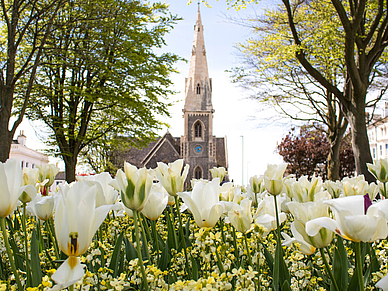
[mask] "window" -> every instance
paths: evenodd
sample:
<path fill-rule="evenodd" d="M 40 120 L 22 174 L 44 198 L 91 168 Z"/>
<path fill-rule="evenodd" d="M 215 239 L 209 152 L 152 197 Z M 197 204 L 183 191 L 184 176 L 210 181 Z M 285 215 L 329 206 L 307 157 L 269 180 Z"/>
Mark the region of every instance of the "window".
<path fill-rule="evenodd" d="M 194 129 L 195 133 L 194 137 L 200 137 L 201 139 L 202 135 L 202 127 L 200 122 L 199 121 L 195 124 Z"/>
<path fill-rule="evenodd" d="M 376 159 L 376 148 L 373 148 L 373 159 Z"/>
<path fill-rule="evenodd" d="M 26 167 L 27 169 L 29 165 L 29 164 L 27 161 L 25 165 Z"/>
<path fill-rule="evenodd" d="M 381 144 L 380 147 L 380 158 L 383 154 L 383 148 Z"/>
<path fill-rule="evenodd" d="M 195 169 L 194 173 L 195 177 L 195 179 L 201 179 L 202 177 L 202 170 L 198 165 Z"/>
<path fill-rule="evenodd" d="M 196 94 L 200 94 L 200 85 L 198 82 L 196 89 Z"/>
<path fill-rule="evenodd" d="M 21 161 L 21 167 L 23 170 L 24 166 L 24 161 Z"/>
<path fill-rule="evenodd" d="M 386 142 L 385 147 L 385 155 L 388 156 L 388 145 Z"/>

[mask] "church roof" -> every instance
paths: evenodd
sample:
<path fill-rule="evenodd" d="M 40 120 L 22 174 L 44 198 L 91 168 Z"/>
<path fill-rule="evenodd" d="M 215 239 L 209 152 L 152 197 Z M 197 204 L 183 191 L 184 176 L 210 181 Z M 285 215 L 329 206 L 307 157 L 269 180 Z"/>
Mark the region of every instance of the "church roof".
<path fill-rule="evenodd" d="M 186 79 L 185 88 L 185 94 L 186 94 L 184 110 L 189 111 L 198 111 L 202 110 L 209 111 L 213 110 L 211 97 L 212 91 L 211 79 L 209 79 L 207 62 L 206 53 L 203 30 L 199 5 L 198 6 L 197 19 L 194 28 L 194 35 L 191 58 L 190 62 L 189 75 Z"/>

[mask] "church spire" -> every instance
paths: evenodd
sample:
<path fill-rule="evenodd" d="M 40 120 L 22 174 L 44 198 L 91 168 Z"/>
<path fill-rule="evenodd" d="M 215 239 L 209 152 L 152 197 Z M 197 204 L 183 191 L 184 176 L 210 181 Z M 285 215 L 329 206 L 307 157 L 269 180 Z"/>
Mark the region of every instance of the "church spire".
<path fill-rule="evenodd" d="M 189 75 L 186 79 L 185 90 L 186 97 L 184 111 L 212 111 L 212 104 L 211 95 L 212 91 L 211 84 L 211 78 L 209 80 L 205 45 L 204 41 L 203 28 L 200 11 L 200 4 L 198 3 L 197 19 L 194 28 L 194 37 L 192 49 L 192 53 L 190 63 Z"/>

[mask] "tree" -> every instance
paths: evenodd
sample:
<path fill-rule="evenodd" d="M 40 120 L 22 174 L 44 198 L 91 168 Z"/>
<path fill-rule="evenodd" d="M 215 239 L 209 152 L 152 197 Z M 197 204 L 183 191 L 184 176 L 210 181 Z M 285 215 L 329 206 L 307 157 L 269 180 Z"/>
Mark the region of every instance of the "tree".
<path fill-rule="evenodd" d="M 29 103 L 30 95 L 35 79 L 35 75 L 39 65 L 41 54 L 48 36 L 51 31 L 51 27 L 57 11 L 65 1 L 63 0 L 51 0 L 47 1 L 39 0 L 25 0 L 27 1 L 15 0 L 12 1 L 0 0 L 1 6 L 0 23 L 2 30 L 2 34 L 0 52 L 0 161 L 5 162 L 9 157 L 12 140 L 17 128 L 22 121 L 27 107 Z M 17 110 L 14 108 L 16 100 L 19 104 Z M 13 115 L 15 117 L 15 121 L 10 120 Z"/>
<path fill-rule="evenodd" d="M 282 140 L 278 146 L 278 152 L 283 158 L 284 162 L 288 163 L 287 172 L 289 174 L 295 174 L 297 178 L 301 177 L 302 175 L 313 176 L 314 174 L 321 176 L 325 179 L 327 178 L 327 156 L 330 150 L 330 146 L 323 128 L 316 124 L 314 125 L 305 125 L 301 127 L 299 133 L 295 133 L 295 127 Z M 342 141 L 340 149 L 340 172 L 339 179 L 348 176 L 353 176 L 355 168 L 354 159 L 351 145 L 349 135 Z"/>
<path fill-rule="evenodd" d="M 102 138 L 121 135 L 130 136 L 135 143 L 147 143 L 155 134 L 155 130 L 160 127 L 159 117 L 168 115 L 167 95 L 173 93 L 167 88 L 171 83 L 168 77 L 174 70 L 173 65 L 179 58 L 175 55 L 168 53 L 159 55 L 154 51 L 164 45 L 163 37 L 172 27 L 179 18 L 168 14 L 167 5 L 159 3 L 146 4 L 142 1 L 116 0 L 106 0 L 78 1 L 73 0 L 57 12 L 58 16 L 53 24 L 55 31 L 47 41 L 48 45 L 42 56 L 42 66 L 37 75 L 37 82 L 33 94 L 33 106 L 28 115 L 34 119 L 42 119 L 51 130 L 51 142 L 57 154 L 61 155 L 65 163 L 66 179 L 69 183 L 75 179 L 77 159 L 81 150 Z"/>
<path fill-rule="evenodd" d="M 289 52 L 295 55 L 299 62 L 310 76 L 338 99 L 341 109 L 344 113 L 351 129 L 352 144 L 355 158 L 356 172 L 364 175 L 367 181 L 374 181 L 374 177 L 368 170 L 366 164 L 372 162 L 371 154 L 369 150 L 369 144 L 366 127 L 366 114 L 365 110 L 368 104 L 367 93 L 373 83 L 375 78 L 387 74 L 382 65 L 386 62 L 385 50 L 388 44 L 388 8 L 385 0 L 364 0 L 350 1 L 333 0 L 329 1 L 309 0 L 294 1 L 282 0 L 283 5 L 287 14 L 287 20 L 292 39 L 290 46 L 295 47 Z M 324 74 L 325 68 L 314 63 L 314 59 L 320 55 L 311 52 L 309 44 L 305 42 L 305 38 L 299 25 L 298 20 L 310 5 L 319 2 L 325 2 L 337 12 L 335 16 L 341 24 L 338 31 L 343 33 L 343 49 L 334 55 L 345 59 L 346 74 L 341 82 L 334 85 L 329 78 Z M 226 0 L 230 5 L 238 8 L 250 2 L 258 2 L 254 0 Z M 313 36 L 319 35 L 312 29 L 309 34 Z"/>
<path fill-rule="evenodd" d="M 328 178 L 336 181 L 339 177 L 339 156 L 342 139 L 348 124 L 337 98 L 324 87 L 315 81 L 301 65 L 295 56 L 296 46 L 290 45 L 292 38 L 287 25 L 287 12 L 282 8 L 272 11 L 268 11 L 261 17 L 251 18 L 238 23 L 251 26 L 254 35 L 237 46 L 242 55 L 244 67 L 234 68 L 233 80 L 251 91 L 254 87 L 253 98 L 274 108 L 278 115 L 300 121 L 320 123 L 326 131 L 326 135 L 330 145 L 329 154 L 327 156 Z M 325 2 L 311 1 L 309 5 L 305 5 L 297 16 L 298 27 L 304 37 L 304 44 L 315 57 L 311 60 L 316 66 L 323 68 L 323 74 L 334 85 L 338 84 L 346 73 L 346 67 L 341 57 L 335 54 L 343 49 L 342 35 L 338 30 L 340 24 L 335 17 L 336 11 Z"/>
<path fill-rule="evenodd" d="M 335 85 L 324 75 L 321 67 L 317 66 L 311 61 L 316 55 L 310 53 L 304 42 L 297 24 L 296 18 L 301 8 L 313 1 L 297 1 L 292 3 L 288 0 L 281 0 L 287 12 L 289 28 L 292 34 L 293 43 L 296 47 L 295 56 L 306 71 L 318 82 L 337 98 L 350 126 L 356 170 L 357 174 L 364 174 L 367 181 L 375 181 L 374 177 L 369 173 L 366 164 L 373 161 L 369 150 L 369 144 L 366 127 L 366 118 L 367 92 L 374 79 L 378 74 L 380 65 L 383 60 L 382 56 L 388 44 L 388 8 L 383 0 L 368 0 L 351 1 L 331 0 L 331 4 L 334 8 L 341 23 L 340 29 L 344 34 L 343 40 L 344 47 L 340 54 L 345 59 L 346 75 L 342 83 Z"/>

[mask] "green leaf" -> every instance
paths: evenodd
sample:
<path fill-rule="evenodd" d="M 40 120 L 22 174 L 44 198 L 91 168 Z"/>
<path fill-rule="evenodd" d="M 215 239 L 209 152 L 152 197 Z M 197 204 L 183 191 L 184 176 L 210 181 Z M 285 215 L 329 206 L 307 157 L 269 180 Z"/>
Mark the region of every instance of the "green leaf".
<path fill-rule="evenodd" d="M 266 261 L 268 265 L 271 275 L 273 274 L 273 268 L 274 260 L 271 254 L 265 246 L 263 244 L 264 254 L 264 255 L 266 259 Z"/>
<path fill-rule="evenodd" d="M 40 259 L 39 254 L 38 243 L 37 239 L 36 230 L 33 230 L 31 238 L 31 262 L 32 282 L 32 287 L 35 287 L 42 283 L 42 272 L 40 264 Z"/>
<path fill-rule="evenodd" d="M 190 254 L 192 266 L 191 274 L 192 272 L 192 279 L 196 281 L 197 281 L 199 277 L 198 272 L 198 267 L 197 262 L 193 256 L 191 255 Z"/>
<path fill-rule="evenodd" d="M 118 272 L 118 266 L 121 249 L 122 242 L 124 233 L 123 231 L 118 237 L 116 241 L 115 246 L 110 263 L 109 268 L 109 269 L 113 270 L 113 277 L 116 277 Z"/>
<path fill-rule="evenodd" d="M 337 240 L 336 247 L 334 250 L 333 267 L 333 271 L 335 279 L 340 290 L 345 290 L 347 289 L 348 279 L 348 263 L 347 254 L 346 250 L 344 246 L 343 239 L 339 236 L 337 236 Z"/>
<path fill-rule="evenodd" d="M 167 270 L 168 267 L 171 259 L 170 250 L 167 244 L 166 244 L 164 249 L 162 251 L 158 267 L 159 267 L 159 269 L 163 271 L 166 270 Z"/>
<path fill-rule="evenodd" d="M 169 249 L 175 248 L 173 249 L 178 249 L 178 246 L 175 244 L 176 240 L 176 234 L 175 229 L 172 224 L 171 219 L 169 214 L 166 215 L 167 223 L 167 227 L 168 233 L 167 238 L 167 242 Z"/>
<path fill-rule="evenodd" d="M 137 253 L 132 243 L 125 237 L 124 238 L 125 246 L 126 260 L 129 262 L 134 259 L 137 258 Z"/>

